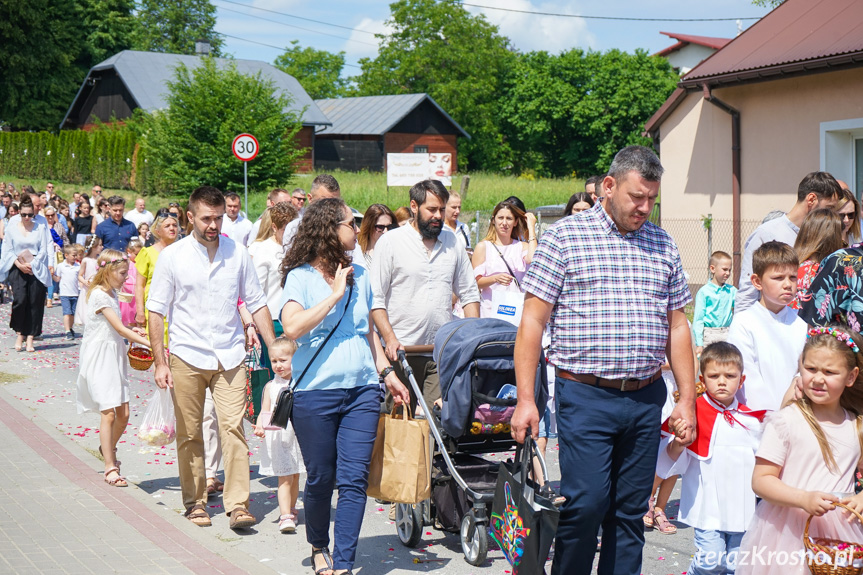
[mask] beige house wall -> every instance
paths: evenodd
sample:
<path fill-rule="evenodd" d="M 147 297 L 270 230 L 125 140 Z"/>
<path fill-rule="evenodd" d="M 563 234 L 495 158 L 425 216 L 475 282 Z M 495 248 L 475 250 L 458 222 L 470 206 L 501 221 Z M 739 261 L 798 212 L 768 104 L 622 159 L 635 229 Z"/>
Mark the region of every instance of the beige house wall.
<path fill-rule="evenodd" d="M 759 220 L 769 211 L 779 209 L 787 211 L 795 202 L 797 184 L 809 172 L 821 169 L 821 123 L 863 118 L 863 68 L 714 89 L 715 96 L 741 112 L 741 220 Z M 660 127 L 660 155 L 666 170 L 662 183 L 662 220 L 697 218 L 711 212 L 716 219 L 732 218 L 731 193 L 731 116 L 703 99 L 701 91 L 688 95 Z"/>

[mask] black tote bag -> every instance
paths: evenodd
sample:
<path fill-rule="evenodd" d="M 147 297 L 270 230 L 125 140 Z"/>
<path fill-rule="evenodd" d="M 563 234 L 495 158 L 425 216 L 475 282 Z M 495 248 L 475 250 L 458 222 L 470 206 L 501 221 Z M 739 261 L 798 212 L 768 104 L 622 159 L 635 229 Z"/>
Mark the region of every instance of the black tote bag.
<path fill-rule="evenodd" d="M 536 448 L 532 438 L 526 437 L 524 445 L 517 450 L 515 460 L 509 463 L 501 463 L 489 522 L 489 535 L 498 545 L 513 568 L 513 575 L 537 575 L 545 572 L 545 564 L 556 533 L 559 520 L 559 510 L 553 502 L 558 498 L 548 482 L 539 487 L 533 479 L 533 467 L 531 463 Z"/>

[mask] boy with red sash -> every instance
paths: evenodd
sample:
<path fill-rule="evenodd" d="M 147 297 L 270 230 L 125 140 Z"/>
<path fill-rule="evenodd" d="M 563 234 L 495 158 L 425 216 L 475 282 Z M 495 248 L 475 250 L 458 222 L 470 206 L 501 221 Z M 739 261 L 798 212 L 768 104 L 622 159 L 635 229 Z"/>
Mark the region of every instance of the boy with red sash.
<path fill-rule="evenodd" d="M 744 382 L 742 355 L 734 345 L 719 341 L 706 347 L 700 358 L 701 380 L 707 391 L 696 400 L 697 440 L 687 447 L 673 437 L 667 423 L 662 426 L 663 436 L 670 438 L 661 445 L 656 473 L 662 477 L 681 475 L 680 521 L 694 527 L 697 551 L 688 570 L 689 575 L 734 573 L 740 541 L 755 511 L 756 499 L 751 482 L 765 411 L 753 411 L 738 402 L 735 396 Z"/>

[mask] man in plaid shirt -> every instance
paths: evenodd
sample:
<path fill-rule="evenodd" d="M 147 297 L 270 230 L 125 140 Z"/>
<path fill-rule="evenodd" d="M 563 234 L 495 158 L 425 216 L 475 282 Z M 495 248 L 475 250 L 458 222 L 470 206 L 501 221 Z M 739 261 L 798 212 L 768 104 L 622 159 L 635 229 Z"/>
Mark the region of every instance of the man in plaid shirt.
<path fill-rule="evenodd" d="M 691 338 L 683 308 L 691 299 L 676 245 L 666 232 L 647 221 L 658 195 L 663 168 L 655 154 L 645 147 L 631 146 L 619 151 L 601 185 L 605 204 L 560 220 L 542 236 L 525 280 L 525 305 L 515 347 L 518 404 L 512 419 L 513 436 L 521 443 L 528 431 L 536 438 L 540 417 L 534 401 L 534 379 L 544 330 L 550 319 L 551 345 L 548 356 L 557 369 L 556 394 L 563 504 L 557 536 L 552 575 L 590 575 L 595 552 L 598 529 L 603 529 L 598 575 L 640 574 L 644 538 L 642 517 L 647 510 L 660 440 L 660 415 L 667 393 L 660 371 L 667 353 L 681 396 L 670 420 L 684 419 L 689 425 L 684 440 L 694 441 L 695 405 L 694 367 Z"/>

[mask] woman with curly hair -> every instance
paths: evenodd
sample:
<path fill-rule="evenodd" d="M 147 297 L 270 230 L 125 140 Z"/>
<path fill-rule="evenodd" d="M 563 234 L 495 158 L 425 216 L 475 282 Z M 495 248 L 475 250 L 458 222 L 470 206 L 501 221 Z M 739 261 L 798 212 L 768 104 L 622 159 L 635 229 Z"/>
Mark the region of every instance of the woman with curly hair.
<path fill-rule="evenodd" d="M 312 547 L 312 567 L 315 572 L 326 575 L 349 573 L 354 565 L 357 543 L 365 509 L 368 473 L 380 410 L 379 373 L 398 405 L 409 400 L 408 391 L 396 377 L 373 330 L 370 315 L 372 297 L 368 272 L 360 265 L 352 265 L 348 255 L 356 246 L 357 228 L 351 211 L 340 198 L 325 198 L 308 205 L 292 245 L 282 262 L 283 286 L 280 315 L 285 336 L 297 341 L 299 347 L 292 360 L 293 376 L 297 384 L 292 421 L 307 470 L 304 498 L 308 541 Z M 339 502 L 335 518 L 333 555 L 329 551 L 329 526 L 334 486 L 339 490 Z"/>

